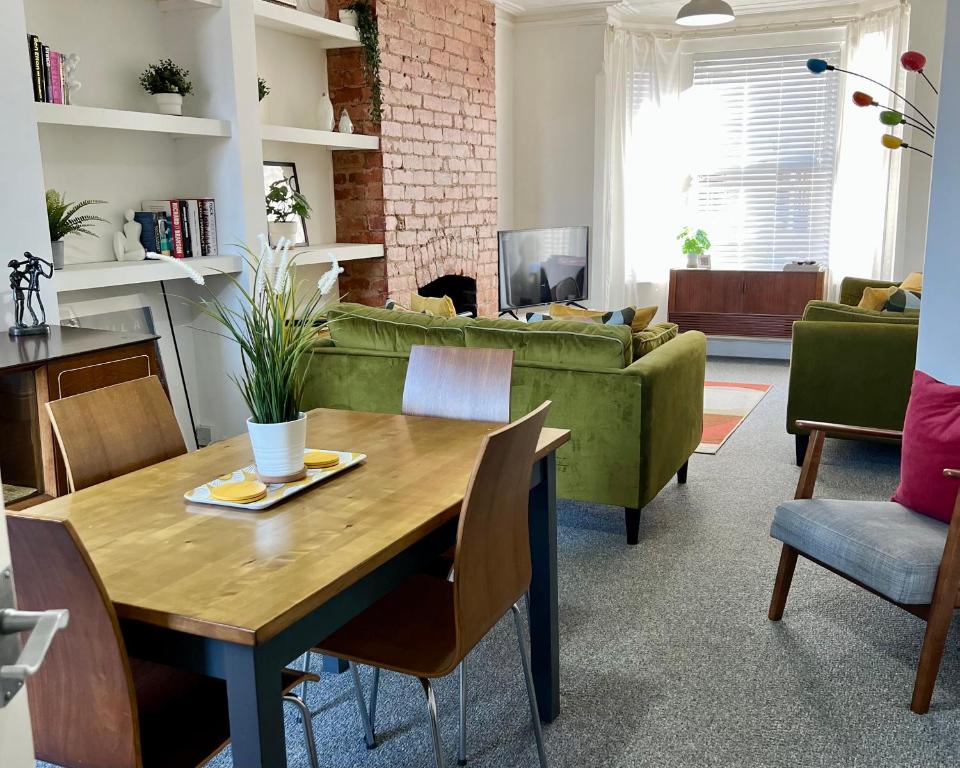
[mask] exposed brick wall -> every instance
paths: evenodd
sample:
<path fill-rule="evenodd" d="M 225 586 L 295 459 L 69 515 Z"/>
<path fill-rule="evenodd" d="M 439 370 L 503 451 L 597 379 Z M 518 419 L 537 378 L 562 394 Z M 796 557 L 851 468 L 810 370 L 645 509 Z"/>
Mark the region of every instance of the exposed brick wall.
<path fill-rule="evenodd" d="M 419 286 L 445 274 L 464 274 L 477 279 L 480 314 L 495 314 L 497 303 L 496 211 L 497 207 L 494 54 L 494 6 L 487 0 L 376 0 L 380 36 L 384 114 L 380 128 L 381 148 L 378 152 L 334 152 L 334 180 L 339 242 L 383 242 L 386 259 L 349 263 L 340 287 L 349 299 L 379 305 L 388 295 L 405 304 Z M 368 93 L 363 83 L 358 50 L 331 52 L 328 58 L 331 98 L 338 111 L 345 105 L 360 132 L 375 133 L 367 118 Z"/>

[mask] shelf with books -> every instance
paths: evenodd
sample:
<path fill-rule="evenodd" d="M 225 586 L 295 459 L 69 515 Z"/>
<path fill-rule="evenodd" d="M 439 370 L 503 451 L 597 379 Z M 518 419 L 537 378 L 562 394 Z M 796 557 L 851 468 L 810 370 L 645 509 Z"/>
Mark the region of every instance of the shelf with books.
<path fill-rule="evenodd" d="M 359 134 L 353 134 L 276 125 L 263 125 L 261 129 L 262 139 L 266 141 L 312 145 L 336 150 L 359 149 L 367 149 L 374 150 L 379 148 L 379 137 Z"/>
<path fill-rule="evenodd" d="M 257 26 L 268 28 L 291 34 L 316 40 L 326 49 L 353 47 L 359 47 L 360 43 L 357 28 L 318 15 L 283 6 L 264 0 L 254 0 L 255 21 Z"/>
<path fill-rule="evenodd" d="M 384 248 L 382 244 L 367 244 L 334 243 L 294 247 L 290 250 L 295 256 L 295 263 L 300 265 L 323 264 L 332 263 L 334 256 L 339 262 L 355 260 L 379 258 L 384 256 Z"/>
<path fill-rule="evenodd" d="M 34 102 L 36 122 L 41 125 L 52 125 L 148 132 L 171 135 L 175 137 L 195 137 L 228 138 L 232 135 L 229 121 L 206 118 L 164 115 L 152 113 L 94 107 Z"/>
<path fill-rule="evenodd" d="M 131 262 L 99 262 L 68 265 L 54 273 L 54 283 L 57 293 L 107 287 L 139 284 L 188 278 L 185 272 L 176 265 L 157 259 Z M 243 262 L 239 256 L 210 256 L 183 260 L 185 264 L 199 271 L 201 275 L 236 274 L 242 272 Z"/>

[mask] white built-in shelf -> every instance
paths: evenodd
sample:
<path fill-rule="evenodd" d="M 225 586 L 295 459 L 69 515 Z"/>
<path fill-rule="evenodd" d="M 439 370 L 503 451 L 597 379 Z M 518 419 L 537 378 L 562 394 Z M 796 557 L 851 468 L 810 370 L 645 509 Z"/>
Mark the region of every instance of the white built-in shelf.
<path fill-rule="evenodd" d="M 379 149 L 379 140 L 377 136 L 362 135 L 276 125 L 262 125 L 262 140 L 319 146 L 335 150 L 360 149 Z"/>
<path fill-rule="evenodd" d="M 58 293 L 106 287 L 131 285 L 181 279 L 189 279 L 185 272 L 176 265 L 157 260 L 145 260 L 134 262 L 102 262 L 68 265 L 54 273 L 54 283 Z M 186 259 L 184 262 L 205 276 L 226 273 L 235 274 L 242 271 L 244 261 L 238 256 L 210 256 L 206 257 Z"/>
<path fill-rule="evenodd" d="M 283 6 L 264 0 L 254 0 L 255 25 L 317 40 L 325 49 L 356 47 L 360 45 L 357 28 L 318 15 Z"/>
<path fill-rule="evenodd" d="M 384 256 L 384 248 L 382 244 L 364 244 L 335 243 L 295 247 L 290 250 L 296 257 L 294 264 L 300 265 L 327 264 L 332 262 L 334 257 L 340 262 L 354 260 L 379 258 Z"/>
<path fill-rule="evenodd" d="M 185 10 L 201 8 L 220 8 L 223 4 L 223 0 L 158 0 L 158 6 L 161 11 L 170 11 Z"/>
<path fill-rule="evenodd" d="M 205 118 L 166 115 L 142 112 L 73 105 L 63 105 L 35 102 L 36 120 L 38 124 L 160 133 L 180 137 L 190 136 L 201 137 L 228 138 L 231 134 L 231 127 L 228 121 Z"/>

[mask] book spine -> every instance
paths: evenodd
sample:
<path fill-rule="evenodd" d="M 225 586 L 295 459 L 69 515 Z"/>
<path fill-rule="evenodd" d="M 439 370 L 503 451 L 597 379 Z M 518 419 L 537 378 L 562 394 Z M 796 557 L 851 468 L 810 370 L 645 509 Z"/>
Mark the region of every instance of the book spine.
<path fill-rule="evenodd" d="M 157 221 L 159 244 L 159 253 L 166 256 L 171 256 L 171 241 L 169 215 L 165 212 L 159 212 L 157 215 Z"/>
<path fill-rule="evenodd" d="M 51 95 L 51 102 L 55 104 L 63 104 L 61 62 L 60 54 L 56 51 L 50 50 L 50 73 Z"/>
<path fill-rule="evenodd" d="M 190 225 L 189 206 L 187 199 L 182 199 L 178 201 L 180 212 L 184 246 L 184 256 L 188 258 L 193 257 L 193 237 Z"/>
<path fill-rule="evenodd" d="M 34 100 L 42 103 L 43 99 L 42 81 L 41 50 L 39 38 L 32 34 L 28 36 L 28 48 L 30 59 L 33 84 Z"/>
<path fill-rule="evenodd" d="M 183 225 L 180 213 L 179 201 L 175 200 L 169 201 L 171 215 L 172 251 L 172 255 L 176 258 L 180 259 L 185 258 L 183 229 Z"/>
<path fill-rule="evenodd" d="M 206 214 L 204 208 L 204 200 L 197 200 L 197 208 L 201 247 L 202 255 L 207 256 L 211 255 L 208 248 L 209 244 L 208 242 L 207 223 Z"/>
<path fill-rule="evenodd" d="M 157 214 L 153 212 L 137 211 L 134 215 L 134 220 L 141 225 L 140 242 L 145 249 L 150 252 L 160 252 L 157 242 Z"/>
<path fill-rule="evenodd" d="M 219 252 L 219 246 L 217 232 L 217 224 L 215 202 L 213 199 L 206 199 L 202 202 L 207 219 L 207 224 L 206 229 L 208 237 L 208 255 L 217 255 Z"/>
<path fill-rule="evenodd" d="M 43 88 L 43 102 L 51 103 L 50 90 L 50 51 L 49 47 L 41 43 L 42 53 L 41 59 L 43 76 L 42 82 Z"/>
<path fill-rule="evenodd" d="M 65 58 L 64 54 L 58 54 L 58 63 L 60 74 L 60 90 L 61 102 L 59 103 L 66 105 L 69 101 L 69 95 L 66 83 L 65 68 L 64 62 Z"/>

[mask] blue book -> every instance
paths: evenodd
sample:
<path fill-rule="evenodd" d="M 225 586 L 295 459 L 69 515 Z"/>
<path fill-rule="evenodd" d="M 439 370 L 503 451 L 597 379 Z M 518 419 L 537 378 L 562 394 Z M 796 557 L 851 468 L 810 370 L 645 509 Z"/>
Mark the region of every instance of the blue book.
<path fill-rule="evenodd" d="M 141 225 L 140 241 L 145 250 L 150 252 L 161 253 L 161 247 L 160 232 L 157 214 L 153 212 L 137 211 L 134 215 L 134 220 Z"/>

